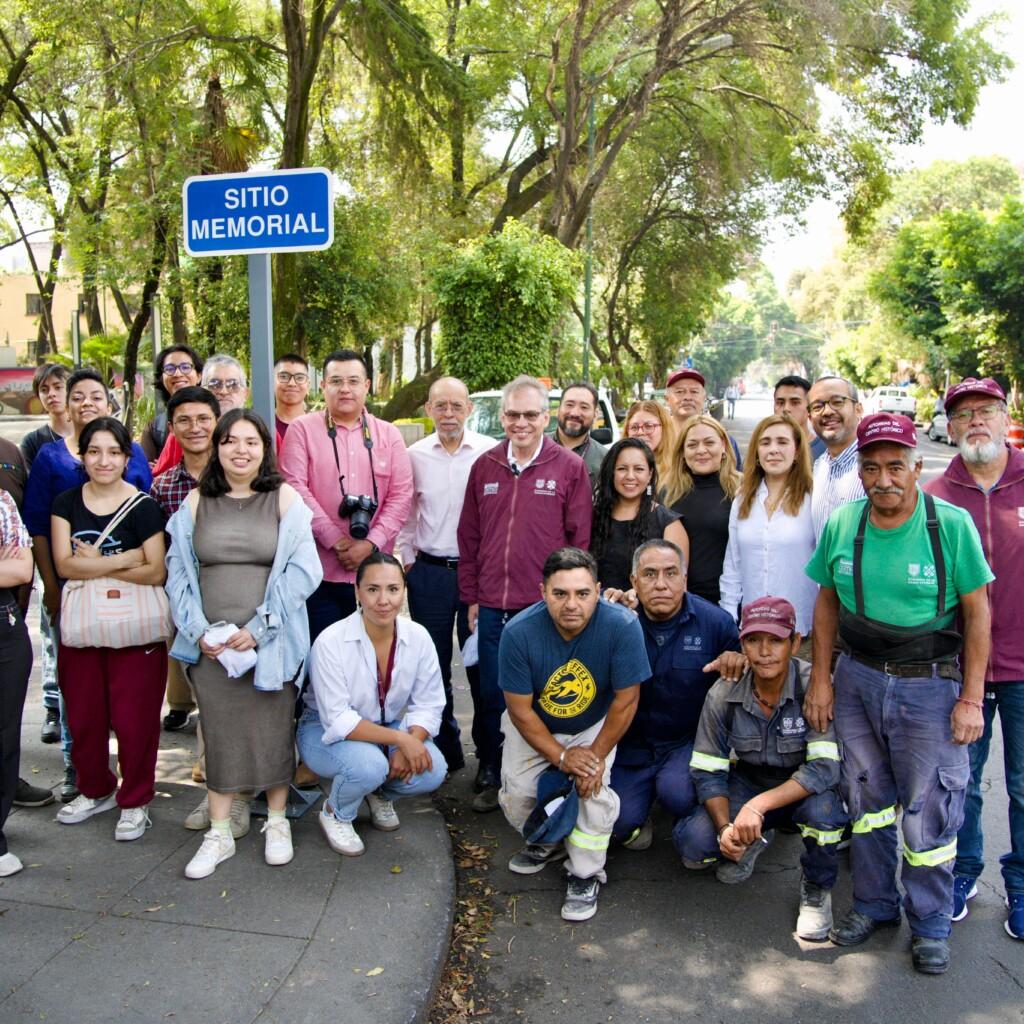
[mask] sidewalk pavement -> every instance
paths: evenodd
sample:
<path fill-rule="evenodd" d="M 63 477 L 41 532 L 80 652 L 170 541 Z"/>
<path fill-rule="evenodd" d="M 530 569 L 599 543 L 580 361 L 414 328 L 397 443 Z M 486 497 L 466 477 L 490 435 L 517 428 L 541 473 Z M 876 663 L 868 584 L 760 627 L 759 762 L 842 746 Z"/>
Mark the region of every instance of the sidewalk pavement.
<path fill-rule="evenodd" d="M 368 850 L 361 858 L 342 858 L 329 849 L 316 822 L 316 808 L 292 824 L 296 858 L 284 867 L 268 867 L 263 860 L 262 819 L 253 817 L 251 833 L 238 841 L 236 855 L 203 881 L 186 881 L 182 870 L 200 844 L 202 833 L 186 831 L 181 823 L 205 792 L 190 780 L 195 735 L 163 732 L 152 830 L 135 842 L 114 842 L 115 810 L 72 827 L 54 821 L 59 804 L 37 809 L 15 809 L 5 827 L 11 847 L 26 869 L 0 882 L 0 1021 L 90 1024 L 177 1022 L 184 1024 L 297 1024 L 340 1020 L 348 1024 L 413 1022 L 424 1019 L 447 951 L 454 896 L 454 878 L 448 833 L 444 821 L 428 800 L 405 801 L 397 806 L 403 826 L 395 833 L 377 832 L 366 819 L 359 828 Z M 59 746 L 43 746 L 38 739 L 42 716 L 37 655 L 23 727 L 22 775 L 37 785 L 58 786 L 63 774 Z M 37 620 L 34 608 L 28 621 L 35 632 Z"/>

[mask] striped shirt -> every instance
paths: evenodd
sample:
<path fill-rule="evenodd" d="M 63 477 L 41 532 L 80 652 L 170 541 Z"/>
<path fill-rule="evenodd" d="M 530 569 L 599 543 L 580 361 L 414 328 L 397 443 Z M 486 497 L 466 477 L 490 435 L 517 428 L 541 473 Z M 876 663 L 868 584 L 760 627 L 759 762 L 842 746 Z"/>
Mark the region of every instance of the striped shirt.
<path fill-rule="evenodd" d="M 835 510 L 851 502 L 866 496 L 861 482 L 857 457 L 857 443 L 855 439 L 848 448 L 834 459 L 827 451 L 815 460 L 813 468 L 812 512 L 815 541 L 819 540 L 829 518 Z"/>
<path fill-rule="evenodd" d="M 14 500 L 7 491 L 0 490 L 0 547 L 16 546 L 20 548 L 26 548 L 31 547 L 31 540 L 19 514 Z"/>

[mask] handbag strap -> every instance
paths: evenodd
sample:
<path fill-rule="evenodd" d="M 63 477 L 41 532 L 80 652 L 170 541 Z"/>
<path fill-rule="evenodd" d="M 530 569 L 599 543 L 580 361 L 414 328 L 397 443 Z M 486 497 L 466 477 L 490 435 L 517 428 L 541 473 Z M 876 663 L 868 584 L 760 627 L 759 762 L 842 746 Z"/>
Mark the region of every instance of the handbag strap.
<path fill-rule="evenodd" d="M 95 547 L 99 550 L 110 534 L 127 516 L 137 506 L 148 496 L 143 491 L 136 491 L 136 493 L 128 498 L 115 512 L 111 520 L 94 543 Z"/>

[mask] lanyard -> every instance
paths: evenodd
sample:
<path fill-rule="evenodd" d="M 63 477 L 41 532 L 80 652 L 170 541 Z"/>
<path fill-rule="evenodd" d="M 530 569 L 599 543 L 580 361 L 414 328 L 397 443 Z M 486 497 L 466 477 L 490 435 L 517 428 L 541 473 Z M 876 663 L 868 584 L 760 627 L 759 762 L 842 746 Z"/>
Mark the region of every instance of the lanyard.
<path fill-rule="evenodd" d="M 377 689 L 380 711 L 380 723 L 383 727 L 386 723 L 385 714 L 385 702 L 391 687 L 397 642 L 397 624 L 396 626 L 390 648 L 385 674 L 381 674 L 379 662 L 375 656 L 375 660 L 377 667 Z"/>

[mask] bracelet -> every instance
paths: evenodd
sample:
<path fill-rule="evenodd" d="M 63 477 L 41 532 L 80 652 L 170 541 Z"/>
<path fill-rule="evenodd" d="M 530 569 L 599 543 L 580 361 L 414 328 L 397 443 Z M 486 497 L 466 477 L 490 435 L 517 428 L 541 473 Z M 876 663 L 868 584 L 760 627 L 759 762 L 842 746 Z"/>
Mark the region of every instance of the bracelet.
<path fill-rule="evenodd" d="M 983 709 L 984 706 L 982 702 L 963 697 L 957 697 L 957 703 L 963 703 L 978 709 Z"/>
<path fill-rule="evenodd" d="M 562 769 L 565 757 L 568 751 L 568 748 L 563 748 L 559 758 L 558 765 L 559 769 Z"/>
<path fill-rule="evenodd" d="M 720 841 L 722 835 L 724 831 L 734 826 L 732 822 L 728 822 L 719 829 L 717 833 L 717 837 Z"/>
<path fill-rule="evenodd" d="M 758 815 L 763 823 L 765 819 L 765 815 L 759 810 L 748 803 L 749 804 L 744 805 L 746 809 Z"/>

